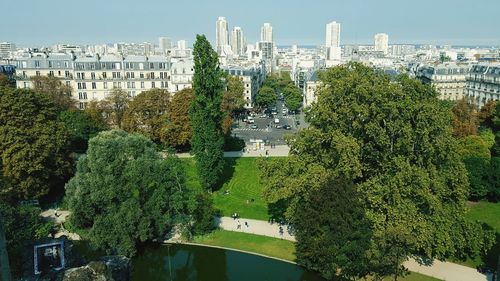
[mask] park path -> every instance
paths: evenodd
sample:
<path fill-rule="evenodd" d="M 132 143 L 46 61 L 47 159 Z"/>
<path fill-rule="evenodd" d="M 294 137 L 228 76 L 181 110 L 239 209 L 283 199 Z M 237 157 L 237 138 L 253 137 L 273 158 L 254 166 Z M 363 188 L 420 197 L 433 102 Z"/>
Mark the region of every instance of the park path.
<path fill-rule="evenodd" d="M 290 150 L 289 146 L 285 145 L 278 145 L 273 148 L 267 148 L 264 150 L 253 150 L 253 146 L 247 146 L 244 151 L 234 151 L 224 152 L 224 157 L 232 158 L 243 157 L 266 157 L 266 151 L 267 149 L 269 157 L 282 157 L 287 156 Z M 190 153 L 177 153 L 176 155 L 180 158 L 186 158 L 193 157 Z"/>
<path fill-rule="evenodd" d="M 403 264 L 408 270 L 439 279 L 449 281 L 491 281 L 493 277 L 479 273 L 476 269 L 449 262 L 434 261 L 432 266 L 427 266 L 419 265 L 414 259 L 410 259 Z M 218 226 L 222 229 L 230 231 L 242 232 L 284 239 L 291 241 L 295 241 L 295 237 L 289 233 L 286 226 L 283 226 L 284 232 L 283 237 L 279 233 L 279 224 L 275 223 L 270 223 L 265 221 L 241 218 L 235 220 L 230 217 L 222 217 L 217 219 Z M 241 229 L 238 229 L 238 220 L 241 224 Z M 245 226 L 244 222 L 248 222 L 248 227 Z"/>

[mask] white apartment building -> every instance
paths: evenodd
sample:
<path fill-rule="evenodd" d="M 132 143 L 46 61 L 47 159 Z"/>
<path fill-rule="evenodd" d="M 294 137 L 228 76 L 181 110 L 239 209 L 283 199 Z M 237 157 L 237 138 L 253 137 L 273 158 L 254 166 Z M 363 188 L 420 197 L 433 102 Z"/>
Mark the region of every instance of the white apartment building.
<path fill-rule="evenodd" d="M 159 37 L 159 47 L 161 54 L 165 54 L 167 50 L 171 49 L 172 47 L 172 42 L 170 38 L 166 37 Z"/>
<path fill-rule="evenodd" d="M 241 27 L 234 27 L 232 32 L 231 35 L 231 47 L 233 54 L 237 56 L 241 56 L 245 54 L 246 50 L 246 43 L 244 35 L 242 30 Z"/>
<path fill-rule="evenodd" d="M 33 86 L 30 80 L 31 76 L 52 76 L 60 78 L 62 82 L 73 88 L 73 96 L 78 102 L 78 107 L 83 110 L 91 99 L 100 100 L 105 98 L 113 88 L 120 88 L 126 91 L 132 98 L 141 92 L 152 88 L 171 89 L 170 76 L 171 62 L 167 57 L 159 56 L 128 56 L 124 57 L 115 55 L 74 57 L 76 56 L 66 54 L 40 53 L 24 57 L 18 58 L 16 71 L 18 88 L 32 88 Z"/>
<path fill-rule="evenodd" d="M 261 28 L 261 42 L 274 42 L 273 37 L 273 29 L 270 23 L 264 23 L 262 27 Z"/>
<path fill-rule="evenodd" d="M 216 49 L 217 53 L 221 56 L 227 55 L 231 52 L 229 42 L 229 35 L 228 24 L 225 17 L 218 17 L 218 19 L 216 22 Z"/>
<path fill-rule="evenodd" d="M 500 100 L 500 64 L 496 63 L 494 64 L 480 64 L 472 66 L 466 80 L 466 89 L 465 93 L 468 97 L 472 98 L 479 107 L 483 106 L 489 101 L 493 100 L 497 101 Z"/>
<path fill-rule="evenodd" d="M 452 100 L 454 101 L 462 99 L 465 93 L 466 83 L 466 78 L 469 72 L 470 65 L 466 64 L 446 63 L 436 65 L 425 65 L 419 67 L 416 74 L 416 78 L 420 80 L 424 83 L 433 85 L 440 94 L 439 98 L 443 100 Z"/>
<path fill-rule="evenodd" d="M 325 49 L 326 53 L 325 56 L 327 60 L 339 60 L 341 59 L 340 36 L 340 31 L 341 27 L 340 24 L 334 21 L 327 24 L 326 24 Z"/>
<path fill-rule="evenodd" d="M 315 72 L 311 77 L 305 84 L 303 104 L 304 108 L 310 106 L 314 103 L 317 102 L 317 92 L 319 85 L 320 87 L 320 82 L 318 79 L 317 72 Z"/>
<path fill-rule="evenodd" d="M 0 42 L 0 59 L 8 59 L 12 57 L 13 52 L 15 52 L 16 51 L 16 47 L 14 43 L 8 42 Z"/>
<path fill-rule="evenodd" d="M 244 66 L 238 65 L 226 66 L 221 69 L 229 74 L 235 76 L 239 77 L 243 80 L 244 89 L 245 109 L 251 109 L 253 108 L 256 96 L 264 81 L 266 77 L 265 65 L 262 63 Z"/>
<path fill-rule="evenodd" d="M 192 87 L 192 81 L 194 73 L 194 64 L 193 60 L 189 59 L 180 59 L 172 61 L 169 87 L 169 92 L 174 93 L 183 89 Z"/>
<path fill-rule="evenodd" d="M 389 38 L 387 34 L 383 33 L 379 33 L 374 35 L 374 42 L 375 50 L 376 52 L 380 52 L 386 55 L 388 54 L 389 46 L 388 41 L 389 43 Z"/>

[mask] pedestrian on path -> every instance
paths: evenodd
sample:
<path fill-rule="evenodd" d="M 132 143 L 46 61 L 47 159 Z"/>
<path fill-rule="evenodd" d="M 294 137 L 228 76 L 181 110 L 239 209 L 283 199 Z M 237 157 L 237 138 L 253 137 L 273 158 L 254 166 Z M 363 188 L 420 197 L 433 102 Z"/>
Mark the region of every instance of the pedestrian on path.
<path fill-rule="evenodd" d="M 240 230 L 241 228 L 241 224 L 239 220 L 238 219 L 237 229 Z"/>
<path fill-rule="evenodd" d="M 247 221 L 245 221 L 245 225 L 248 229 L 249 227 L 249 225 Z"/>

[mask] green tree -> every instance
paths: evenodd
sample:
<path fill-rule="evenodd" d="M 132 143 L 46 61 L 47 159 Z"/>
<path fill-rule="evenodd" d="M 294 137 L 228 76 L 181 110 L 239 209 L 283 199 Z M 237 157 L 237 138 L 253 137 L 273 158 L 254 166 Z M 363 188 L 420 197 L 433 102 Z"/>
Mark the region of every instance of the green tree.
<path fill-rule="evenodd" d="M 109 129 L 108 115 L 106 112 L 105 104 L 94 99 L 87 103 L 85 110 L 84 110 L 98 126 L 102 128 Z"/>
<path fill-rule="evenodd" d="M 88 146 L 88 142 L 92 137 L 96 136 L 99 131 L 105 130 L 98 121 L 94 120 L 86 111 L 72 110 L 65 110 L 59 114 L 58 118 L 64 125 L 69 135 L 70 141 L 70 150 L 76 152 L 80 153 L 85 152 Z"/>
<path fill-rule="evenodd" d="M 60 79 L 53 76 L 34 76 L 30 78 L 34 86 L 34 91 L 38 93 L 43 94 L 50 98 L 60 109 L 74 109 L 76 105 L 76 100 L 72 96 L 72 87 L 64 84 Z"/>
<path fill-rule="evenodd" d="M 194 99 L 194 94 L 192 88 L 186 88 L 174 94 L 170 104 L 170 109 L 167 113 L 166 119 L 166 123 L 162 128 L 160 134 L 161 141 L 164 145 L 174 147 L 180 150 L 187 150 L 190 146 L 192 135 L 192 128 L 191 121 L 189 117 L 189 108 Z"/>
<path fill-rule="evenodd" d="M 217 55 L 204 35 L 197 35 L 193 50 L 194 62 L 194 68 L 193 87 L 195 98 L 190 108 L 189 114 L 193 130 L 191 145 L 196 161 L 198 170 L 201 180 L 203 186 L 208 189 L 213 189 L 221 177 L 224 167 L 223 151 L 224 141 L 224 136 L 221 125 L 225 114 L 220 110 L 221 106 L 223 90 L 222 72 L 219 67 L 219 63 Z"/>
<path fill-rule="evenodd" d="M 450 107 L 438 101 L 436 92 L 432 88 L 406 76 L 402 76 L 393 81 L 387 76 L 361 64 L 351 63 L 321 72 L 319 76 L 323 86 L 318 91 L 318 101 L 305 116 L 311 125 L 288 140 L 292 157 L 285 159 L 280 172 L 264 168 L 262 181 L 265 185 L 265 196 L 269 203 L 284 200 L 291 202 L 287 213 L 292 222 L 305 200 L 301 200 L 330 180 L 352 183 L 366 218 L 371 226 L 370 246 L 363 250 L 369 266 L 351 267 L 352 271 L 361 275 L 369 272 L 378 279 L 388 275 L 400 276 L 406 274 L 402 264 L 410 255 L 424 259 L 463 258 L 468 255 L 476 255 L 492 245 L 492 233 L 483 230 L 479 224 L 468 222 L 465 217 L 468 188 L 467 174 L 451 126 L 452 116 Z M 333 236 L 326 247 L 344 242 L 340 238 Z M 316 265 L 320 268 L 328 268 L 328 263 Z M 356 261 L 350 260 L 349 265 L 356 265 Z M 305 240 L 297 243 L 309 243 Z"/>
<path fill-rule="evenodd" d="M 2 88 L 0 92 L 0 154 L 3 167 L 3 175 L 11 180 L 16 189 L 18 196 L 30 198 L 45 195 L 51 190 L 61 188 L 71 172 L 72 166 L 68 151 L 69 137 L 63 123 L 58 120 L 58 107 L 44 95 L 36 93 L 31 90 Z"/>
<path fill-rule="evenodd" d="M 221 105 L 221 110 L 226 113 L 222 123 L 223 131 L 226 136 L 230 135 L 231 131 L 231 127 L 235 114 L 239 112 L 243 109 L 245 104 L 244 93 L 244 85 L 242 80 L 240 77 L 228 75 L 226 79 L 226 91 L 224 91 L 223 97 Z"/>
<path fill-rule="evenodd" d="M 155 142 L 160 143 L 161 128 L 166 124 L 166 117 L 168 114 L 170 102 L 170 95 L 167 90 L 159 89 L 152 89 L 147 91 L 142 92 L 131 101 L 125 111 L 122 123 L 123 130 L 133 133 L 140 133 L 146 136 Z"/>
<path fill-rule="evenodd" d="M 285 104 L 287 108 L 293 111 L 297 110 L 302 106 L 303 98 L 299 88 L 292 84 L 284 88 L 283 92 Z"/>
<path fill-rule="evenodd" d="M 87 154 L 78 159 L 76 175 L 66 185 L 68 205 L 72 213 L 70 220 L 76 227 L 88 229 L 88 238 L 95 247 L 111 252 L 115 250 L 120 254 L 131 256 L 135 254 L 139 244 L 157 238 L 161 239 L 178 223 L 186 223 L 191 221 L 191 214 L 196 206 L 193 192 L 186 188 L 182 165 L 174 155 L 168 155 L 164 160 L 159 156 L 154 143 L 141 135 L 135 134 L 130 135 L 122 131 L 107 131 L 101 133 L 90 141 Z"/>
<path fill-rule="evenodd" d="M 124 114 L 129 105 L 130 99 L 127 92 L 120 88 L 113 88 L 109 94 L 105 99 L 101 101 L 99 106 L 101 109 L 105 117 L 105 119 L 108 125 L 114 128 L 122 128 L 122 122 Z"/>
<path fill-rule="evenodd" d="M 15 80 L 10 78 L 6 75 L 2 73 L 0 73 L 0 87 L 15 87 Z"/>
<path fill-rule="evenodd" d="M 497 102 L 498 101 L 490 100 L 482 107 L 481 108 L 478 114 L 478 116 L 481 126 L 488 128 L 494 128 L 493 119 L 494 118 L 496 109 Z"/>
<path fill-rule="evenodd" d="M 267 108 L 272 106 L 276 104 L 278 98 L 273 88 L 267 86 L 263 86 L 259 91 L 256 98 L 256 104 L 262 108 Z"/>
<path fill-rule="evenodd" d="M 457 137 L 464 137 L 470 135 L 477 135 L 478 131 L 479 124 L 479 120 L 476 107 L 468 98 L 463 98 L 456 102 L 452 110 L 454 114 L 453 125 L 453 134 Z"/>

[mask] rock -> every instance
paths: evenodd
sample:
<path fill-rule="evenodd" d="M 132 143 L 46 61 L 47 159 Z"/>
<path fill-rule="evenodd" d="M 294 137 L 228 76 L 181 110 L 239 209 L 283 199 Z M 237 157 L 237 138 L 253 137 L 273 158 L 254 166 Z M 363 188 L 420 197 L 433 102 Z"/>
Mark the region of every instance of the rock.
<path fill-rule="evenodd" d="M 123 256 L 108 256 L 102 258 L 98 261 L 93 261 L 86 265 L 81 267 L 68 269 L 63 272 L 62 281 L 130 281 L 130 259 Z"/>

